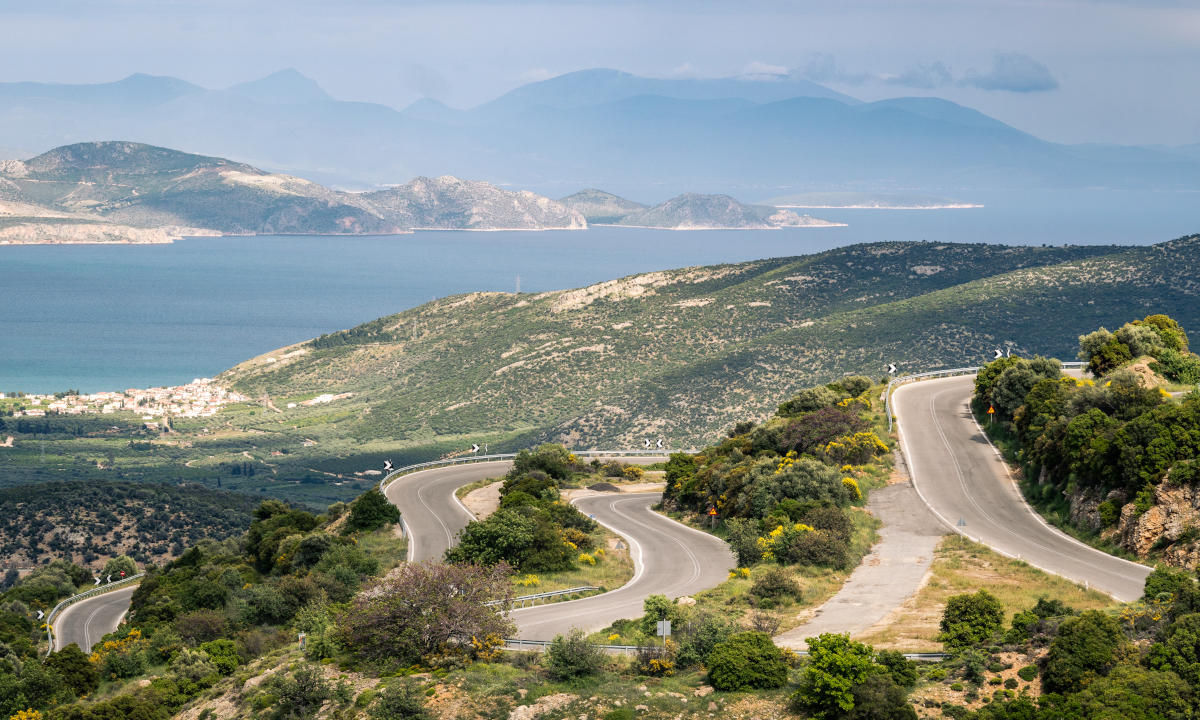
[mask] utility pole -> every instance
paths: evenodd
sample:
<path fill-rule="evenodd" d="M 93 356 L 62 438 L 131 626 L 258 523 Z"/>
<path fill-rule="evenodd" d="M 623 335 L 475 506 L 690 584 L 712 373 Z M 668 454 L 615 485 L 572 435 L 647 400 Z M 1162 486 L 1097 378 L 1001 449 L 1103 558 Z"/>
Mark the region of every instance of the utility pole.
<path fill-rule="evenodd" d="M 521 279 L 518 273 L 515 280 L 515 294 L 520 294 L 521 290 Z"/>

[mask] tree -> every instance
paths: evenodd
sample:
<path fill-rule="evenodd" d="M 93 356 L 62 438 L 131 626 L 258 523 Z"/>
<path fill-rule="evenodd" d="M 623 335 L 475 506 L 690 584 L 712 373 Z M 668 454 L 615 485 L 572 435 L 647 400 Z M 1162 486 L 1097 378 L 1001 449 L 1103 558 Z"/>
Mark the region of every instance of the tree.
<path fill-rule="evenodd" d="M 509 567 L 504 562 L 488 567 L 473 565 L 455 565 L 427 562 L 406 564 L 358 595 L 338 618 L 337 627 L 341 640 L 357 655 L 366 659 L 411 664 L 437 652 L 465 653 L 471 638 L 508 637 L 515 629 L 515 623 L 485 603 L 497 601 L 506 606 L 513 596 Z"/>
<path fill-rule="evenodd" d="M 1153 645 L 1147 655 L 1147 665 L 1157 670 L 1172 671 L 1194 687 L 1200 687 L 1200 614 L 1192 613 L 1181 616 L 1164 630 L 1161 640 Z"/>
<path fill-rule="evenodd" d="M 710 683 L 715 689 L 723 691 L 734 691 L 754 689 L 770 689 L 783 687 L 787 681 L 787 666 L 783 653 L 765 633 L 751 631 L 737 634 L 713 647 L 706 661 Z"/>
<path fill-rule="evenodd" d="M 998 599 L 985 590 L 981 590 L 973 594 L 963 594 L 950 597 L 945 608 L 941 622 L 939 639 L 950 648 L 963 648 L 985 643 L 1001 628 L 1004 616 L 1004 610 Z"/>
<path fill-rule="evenodd" d="M 804 671 L 799 688 L 793 695 L 791 701 L 794 708 L 808 713 L 817 718 L 830 719 L 844 716 L 855 708 L 855 688 L 865 683 L 870 676 L 887 672 L 884 668 L 874 662 L 874 651 L 870 646 L 849 640 L 849 634 L 833 634 L 825 633 L 816 638 L 808 638 L 809 662 Z"/>
<path fill-rule="evenodd" d="M 874 674 L 852 689 L 853 701 L 853 709 L 844 716 L 847 720 L 917 720 L 918 716 L 907 700 L 907 693 L 887 674 Z"/>
<path fill-rule="evenodd" d="M 906 658 L 901 652 L 892 650 L 879 651 L 875 661 L 885 668 L 896 685 L 903 687 L 911 687 L 915 685 L 918 679 L 916 663 Z"/>
<path fill-rule="evenodd" d="M 1192 717 L 1195 689 L 1172 672 L 1158 672 L 1131 665 L 1117 665 L 1106 677 L 1098 677 L 1078 693 L 1068 696 L 1049 708 L 1045 716 L 1067 720 L 1090 720 L 1097 718 L 1108 720 L 1174 719 Z"/>
<path fill-rule="evenodd" d="M 1068 693 L 1075 692 L 1084 687 L 1094 678 L 1106 675 L 1119 659 L 1121 650 L 1127 641 L 1117 620 L 1101 612 L 1092 610 L 1062 623 L 1041 666 L 1042 686 L 1048 692 Z"/>
<path fill-rule="evenodd" d="M 101 572 L 101 576 L 105 578 L 111 576 L 114 581 L 124 578 L 132 577 L 138 573 L 138 568 L 136 562 L 130 557 L 126 555 L 121 555 L 109 559 Z"/>
<path fill-rule="evenodd" d="M 391 504 L 378 488 L 374 487 L 361 495 L 352 503 L 350 514 L 346 521 L 345 532 L 363 532 L 375 530 L 400 521 L 400 513 L 397 507 Z"/>
<path fill-rule="evenodd" d="M 727 540 L 736 557 L 738 566 L 743 567 L 749 567 L 761 561 L 762 552 L 758 546 L 757 540 L 759 536 L 758 521 L 741 518 L 731 518 L 725 522 L 727 533 Z"/>
<path fill-rule="evenodd" d="M 72 643 L 66 647 L 48 656 L 44 664 L 46 668 L 61 675 L 66 684 L 72 689 L 77 696 L 83 696 L 95 691 L 99 683 L 98 673 L 94 664 L 89 661 L 87 656 L 76 644 Z"/>
<path fill-rule="evenodd" d="M 551 642 L 546 651 L 547 666 L 551 675 L 558 679 L 569 679 L 596 674 L 604 667 L 605 661 L 604 652 L 597 646 L 587 641 L 582 631 L 576 628 L 571 630 L 567 635 L 558 635 Z"/>

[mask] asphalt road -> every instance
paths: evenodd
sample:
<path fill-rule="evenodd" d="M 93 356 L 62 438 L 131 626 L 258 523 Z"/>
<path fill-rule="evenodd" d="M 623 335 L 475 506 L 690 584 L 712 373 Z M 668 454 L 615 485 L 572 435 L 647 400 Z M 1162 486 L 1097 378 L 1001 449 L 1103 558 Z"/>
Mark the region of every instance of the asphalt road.
<path fill-rule="evenodd" d="M 894 412 L 898 420 L 902 445 L 917 492 L 946 526 L 1011 557 L 1017 557 L 1041 569 L 1105 592 L 1124 602 L 1140 598 L 1149 568 L 1096 550 L 1047 525 L 1025 501 L 1005 462 L 979 429 L 967 405 L 973 391 L 974 375 L 915 382 L 898 388 L 893 395 Z"/>
<path fill-rule="evenodd" d="M 625 538 L 630 547 L 635 565 L 634 578 L 620 588 L 591 597 L 513 610 L 511 616 L 518 624 L 518 639 L 548 640 L 575 627 L 590 632 L 601 629 L 620 619 L 640 617 L 643 613 L 643 599 L 652 594 L 663 594 L 672 599 L 710 588 L 725 580 L 736 563 L 727 544 L 711 535 L 685 526 L 655 512 L 650 508 L 661 498 L 661 493 L 618 494 L 614 493 L 580 498 L 574 503 L 581 511 Z"/>
<path fill-rule="evenodd" d="M 385 496 L 400 509 L 408 543 L 408 561 L 441 560 L 446 552 L 455 542 L 457 534 L 473 517 L 453 493 L 458 488 L 486 478 L 498 478 L 508 472 L 512 465 L 511 461 L 498 461 L 428 469 L 402 476 L 386 487 Z"/>
<path fill-rule="evenodd" d="M 577 627 L 587 631 L 603 628 L 618 619 L 641 616 L 644 597 L 655 593 L 674 598 L 714 586 L 726 578 L 736 563 L 726 542 L 668 519 L 649 508 L 659 500 L 660 493 L 619 494 L 613 493 L 580 498 L 574 502 L 579 509 L 624 538 L 629 545 L 635 562 L 635 577 L 621 588 L 590 597 L 512 610 L 520 639 L 546 640 Z M 412 560 L 439 559 L 471 517 L 454 495 L 454 489 L 478 480 L 501 476 L 512 466 L 508 461 L 437 468 L 403 476 L 388 486 L 385 495 L 401 509 L 409 539 L 409 555 Z M 641 464 L 662 461 L 663 456 L 619 458 L 622 462 Z"/>
<path fill-rule="evenodd" d="M 134 584 L 126 587 L 86 599 L 68 607 L 55 618 L 55 652 L 73 643 L 86 653 L 105 635 L 116 629 L 129 607 L 132 594 L 138 585 Z"/>

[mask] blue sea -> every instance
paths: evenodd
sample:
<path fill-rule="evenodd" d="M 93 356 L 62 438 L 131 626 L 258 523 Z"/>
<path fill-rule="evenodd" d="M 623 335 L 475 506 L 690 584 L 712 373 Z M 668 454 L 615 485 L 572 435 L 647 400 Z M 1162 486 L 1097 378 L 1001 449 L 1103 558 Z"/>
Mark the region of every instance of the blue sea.
<path fill-rule="evenodd" d="M 961 198 L 986 204 L 984 208 L 935 210 L 809 210 L 815 216 L 846 223 L 848 227 L 747 231 L 665 231 L 604 227 L 572 232 L 423 232 L 398 236 L 279 236 L 191 238 L 169 245 L 0 246 L 0 392 L 98 391 L 185 383 L 196 377 L 212 376 L 243 360 L 272 349 L 412 307 L 444 295 L 481 290 L 514 291 L 532 292 L 575 287 L 649 270 L 805 254 L 859 242 L 915 240 L 1027 244 L 1149 244 L 1200 231 L 1200 195 L 1082 192 L 1049 196 L 1030 193 Z"/>

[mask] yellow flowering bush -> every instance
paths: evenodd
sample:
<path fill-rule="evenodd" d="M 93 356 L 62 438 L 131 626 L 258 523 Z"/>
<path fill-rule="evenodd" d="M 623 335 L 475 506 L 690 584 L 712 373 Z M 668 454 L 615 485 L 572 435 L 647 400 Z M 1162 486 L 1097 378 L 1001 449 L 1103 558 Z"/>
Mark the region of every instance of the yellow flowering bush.
<path fill-rule="evenodd" d="M 489 661 L 498 659 L 501 655 L 505 644 L 503 638 L 496 634 L 488 634 L 481 640 L 474 636 L 471 639 L 471 654 L 475 659 L 483 661 Z"/>
<path fill-rule="evenodd" d="M 516 584 L 525 587 L 536 587 L 540 585 L 540 580 L 538 576 L 533 574 L 526 574 L 526 575 L 516 580 Z"/>
<path fill-rule="evenodd" d="M 842 464 L 862 464 L 870 461 L 875 457 L 889 451 L 887 446 L 874 432 L 866 431 L 842 437 L 828 443 L 824 449 L 824 453 L 836 462 Z"/>
<path fill-rule="evenodd" d="M 862 492 L 857 482 L 854 478 L 846 476 L 842 478 L 841 482 L 851 493 L 855 500 L 862 500 Z"/>
<path fill-rule="evenodd" d="M 776 559 L 778 552 L 789 546 L 791 542 L 797 535 L 813 531 L 814 527 L 801 523 L 796 523 L 792 525 L 779 525 L 766 536 L 757 538 L 757 543 L 762 559 L 767 561 Z"/>
<path fill-rule="evenodd" d="M 577 559 L 578 562 L 592 566 L 596 565 L 597 561 L 595 556 L 591 554 L 585 553 L 581 553 Z"/>
<path fill-rule="evenodd" d="M 793 466 L 798 456 L 796 451 L 792 450 L 787 453 L 780 461 L 777 466 L 776 474 L 780 474 Z"/>
<path fill-rule="evenodd" d="M 749 569 L 742 567 L 730 571 L 729 576 L 730 579 L 749 578 L 751 574 Z"/>
<path fill-rule="evenodd" d="M 29 708 L 31 709 L 21 710 L 10 716 L 9 720 L 42 720 L 43 716 L 40 711 Z"/>

